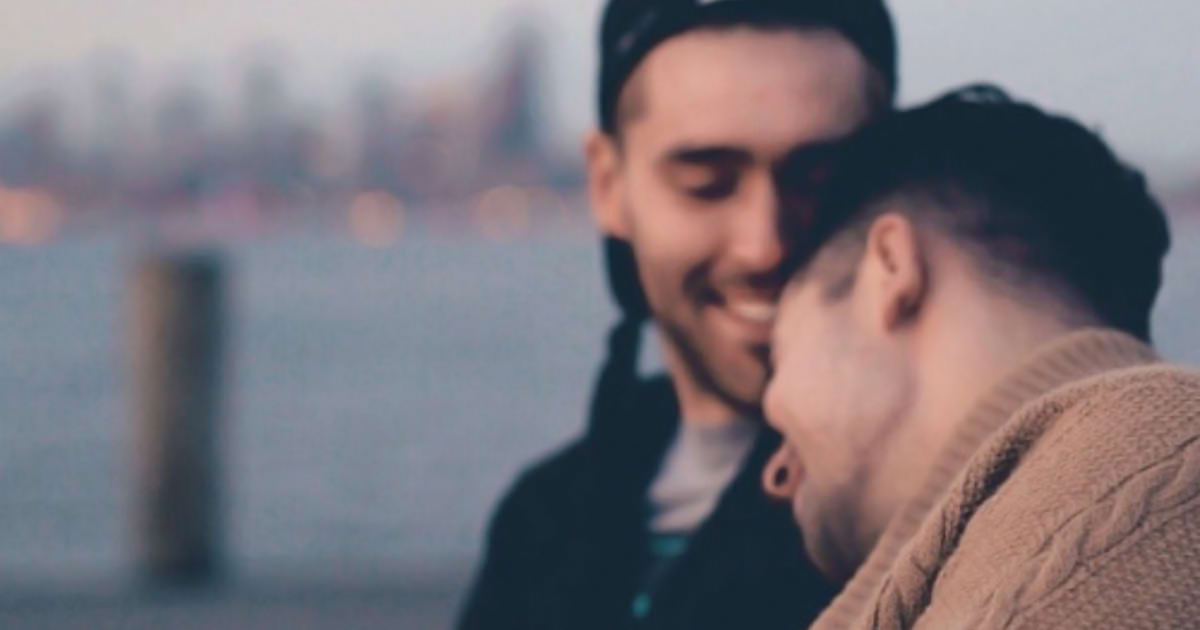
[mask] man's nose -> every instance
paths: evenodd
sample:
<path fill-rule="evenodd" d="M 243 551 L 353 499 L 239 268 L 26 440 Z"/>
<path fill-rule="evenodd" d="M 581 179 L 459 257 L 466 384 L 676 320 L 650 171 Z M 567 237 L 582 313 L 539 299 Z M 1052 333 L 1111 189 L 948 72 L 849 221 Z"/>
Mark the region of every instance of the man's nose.
<path fill-rule="evenodd" d="M 765 184 L 754 193 L 740 212 L 736 212 L 731 230 L 731 254 L 735 261 L 746 271 L 757 273 L 767 273 L 775 270 L 780 266 L 786 253 L 780 219 L 781 206 L 778 193 L 773 186 Z"/>

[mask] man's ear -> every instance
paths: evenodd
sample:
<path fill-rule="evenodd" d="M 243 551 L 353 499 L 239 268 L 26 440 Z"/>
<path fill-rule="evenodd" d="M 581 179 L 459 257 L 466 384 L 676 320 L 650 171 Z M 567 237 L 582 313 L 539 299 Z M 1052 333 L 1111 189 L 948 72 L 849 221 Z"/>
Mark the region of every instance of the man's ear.
<path fill-rule="evenodd" d="M 893 330 L 911 321 L 921 310 L 928 289 L 927 256 L 915 225 L 909 217 L 897 213 L 886 213 L 874 220 L 868 232 L 861 273 L 872 313 L 871 317 L 885 330 Z"/>
<path fill-rule="evenodd" d="M 598 130 L 590 132 L 585 141 L 585 152 L 590 203 L 593 216 L 599 228 L 608 235 L 623 239 L 629 239 L 629 228 L 624 206 L 624 183 L 621 173 L 621 153 L 615 137 Z"/>

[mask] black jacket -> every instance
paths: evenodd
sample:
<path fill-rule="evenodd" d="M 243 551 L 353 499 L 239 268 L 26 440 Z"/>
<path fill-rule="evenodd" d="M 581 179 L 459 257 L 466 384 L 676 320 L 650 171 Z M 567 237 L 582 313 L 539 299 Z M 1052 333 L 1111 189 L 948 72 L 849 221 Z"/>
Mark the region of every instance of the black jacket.
<path fill-rule="evenodd" d="M 649 615 L 636 621 L 630 610 L 649 563 L 647 493 L 677 429 L 678 405 L 666 378 L 641 384 L 623 407 L 631 411 L 590 429 L 584 438 L 524 474 L 501 503 L 490 528 L 486 557 L 459 622 L 459 630 L 720 629 L 794 629 L 806 627 L 836 594 L 809 563 L 788 506 L 771 502 L 760 488 L 760 473 L 780 438 L 766 430 L 737 477 L 726 490 L 714 512 L 692 538 L 685 553 L 670 566 L 655 590 Z"/>

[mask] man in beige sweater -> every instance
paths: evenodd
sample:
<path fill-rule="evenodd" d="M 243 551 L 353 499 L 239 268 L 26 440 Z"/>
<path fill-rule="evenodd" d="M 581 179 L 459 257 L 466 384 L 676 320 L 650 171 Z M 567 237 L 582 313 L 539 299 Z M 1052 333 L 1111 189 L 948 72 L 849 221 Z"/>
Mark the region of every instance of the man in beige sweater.
<path fill-rule="evenodd" d="M 764 474 L 768 491 L 791 500 L 812 558 L 826 574 L 847 584 L 814 628 L 1200 628 L 1200 373 L 1160 363 L 1148 345 L 1150 309 L 1161 282 L 1161 262 L 1169 241 L 1165 218 L 1138 174 L 1122 166 L 1099 138 L 1074 122 L 1013 102 L 996 89 L 976 86 L 882 121 L 848 143 L 827 185 L 826 200 L 805 232 L 813 239 L 808 256 L 795 262 L 775 332 L 766 413 L 787 440 Z"/>

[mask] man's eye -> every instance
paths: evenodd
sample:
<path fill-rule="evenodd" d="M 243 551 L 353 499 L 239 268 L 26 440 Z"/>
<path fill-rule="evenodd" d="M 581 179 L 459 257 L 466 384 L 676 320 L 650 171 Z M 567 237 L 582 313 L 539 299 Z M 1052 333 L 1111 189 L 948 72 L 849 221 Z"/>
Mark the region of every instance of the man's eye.
<path fill-rule="evenodd" d="M 738 180 L 735 172 L 714 172 L 701 177 L 694 178 L 684 184 L 683 188 L 688 195 L 701 200 L 710 201 L 723 199 L 730 196 L 736 191 Z"/>

